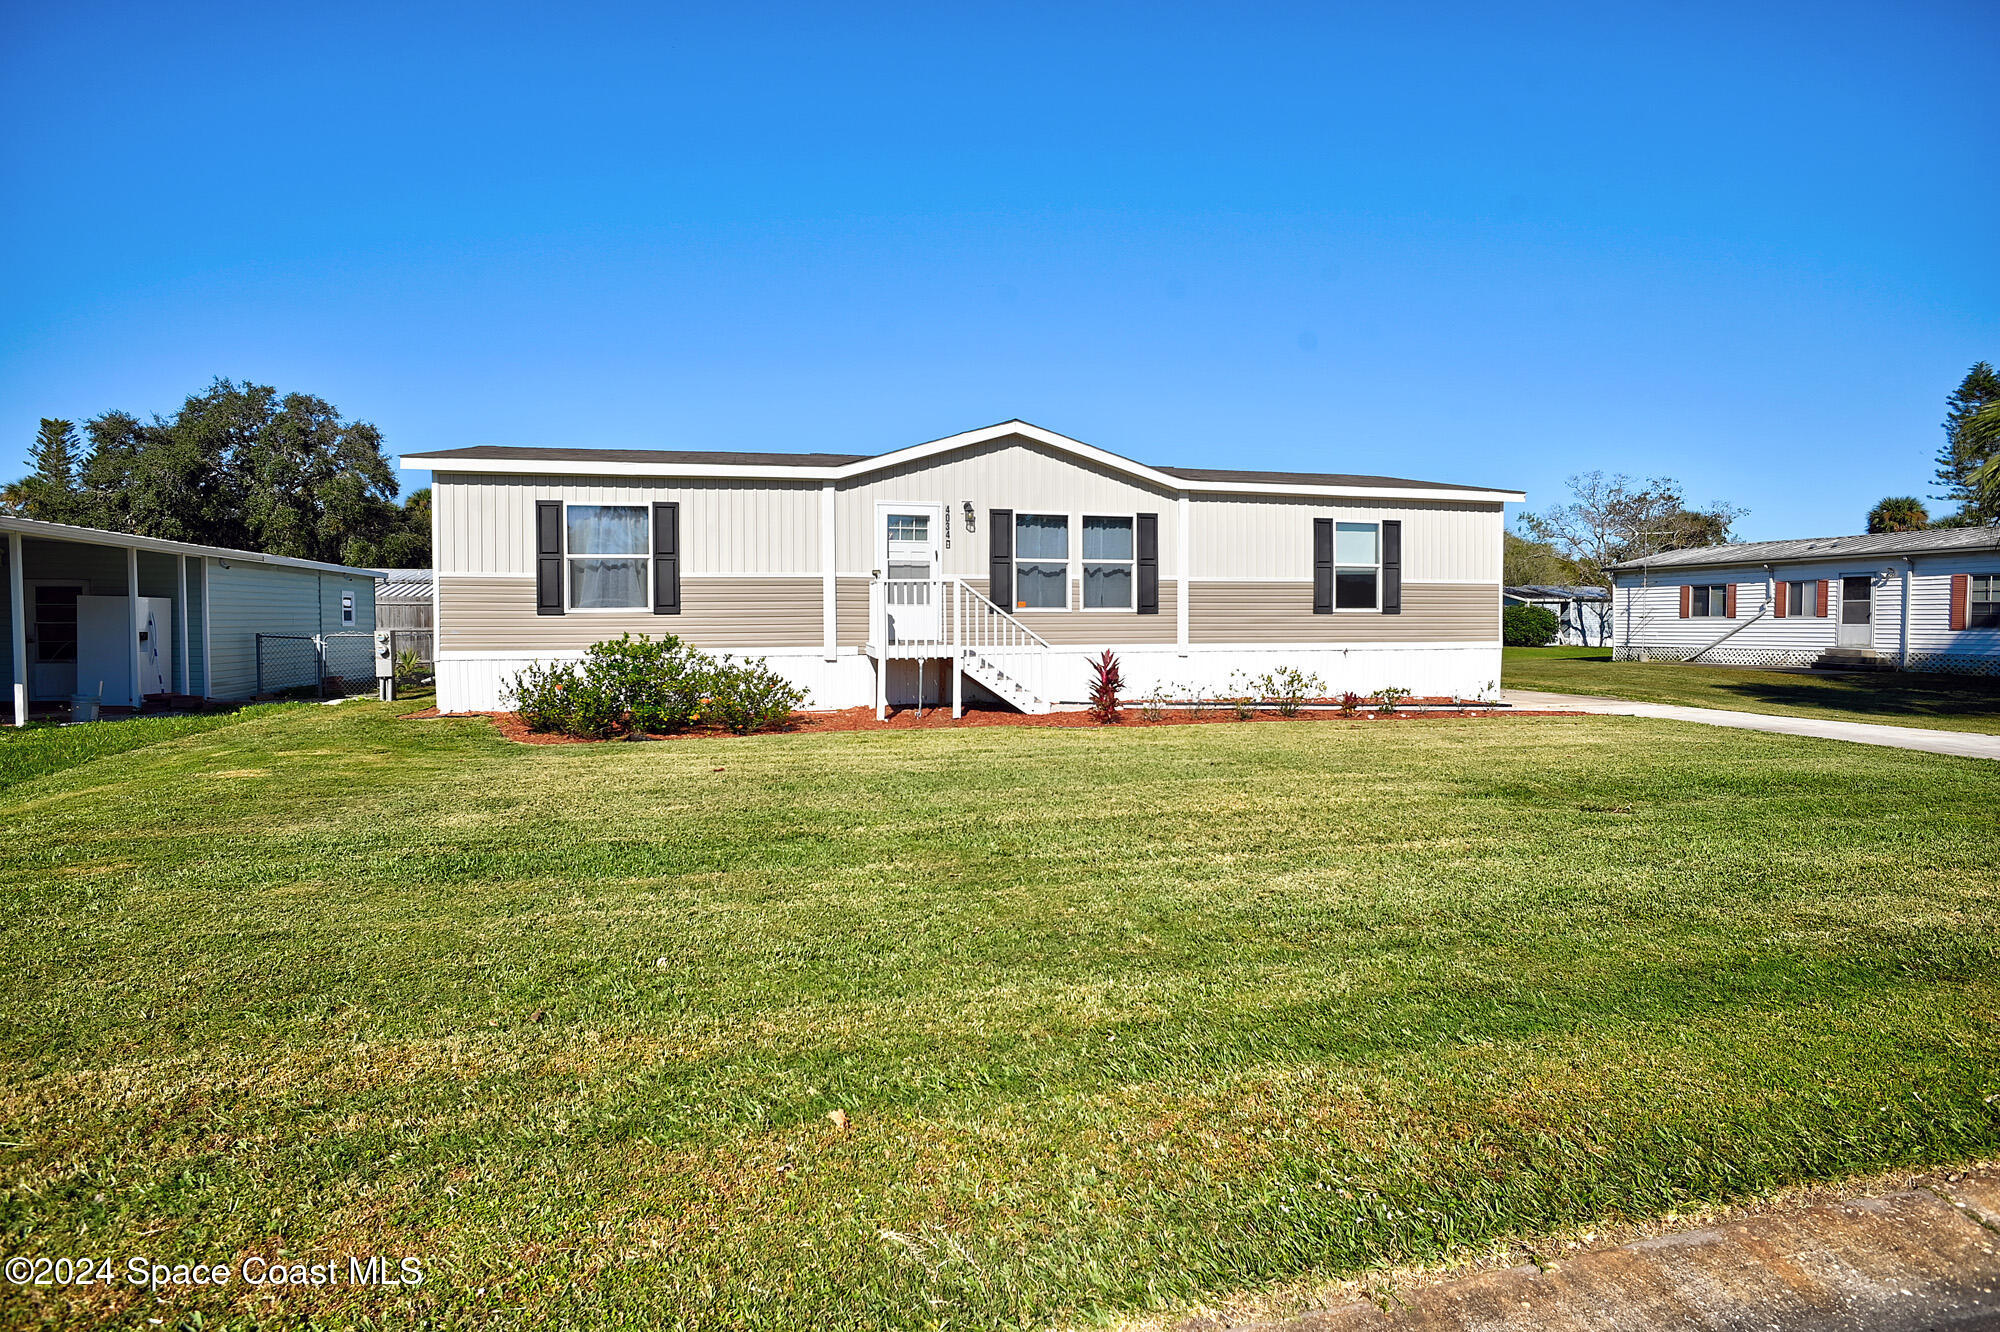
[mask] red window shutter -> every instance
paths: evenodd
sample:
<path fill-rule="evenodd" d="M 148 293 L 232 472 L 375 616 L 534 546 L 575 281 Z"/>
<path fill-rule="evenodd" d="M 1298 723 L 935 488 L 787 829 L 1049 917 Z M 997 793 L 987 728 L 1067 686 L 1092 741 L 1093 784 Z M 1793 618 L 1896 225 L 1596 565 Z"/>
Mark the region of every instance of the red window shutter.
<path fill-rule="evenodd" d="M 1787 603 L 1790 584 L 1785 582 L 1774 582 L 1774 618 L 1785 618 L 1787 614 Z"/>
<path fill-rule="evenodd" d="M 1829 580 L 1819 580 L 1817 584 L 1816 599 L 1816 616 L 1822 618 L 1827 617 L 1829 613 L 1830 585 Z"/>
<path fill-rule="evenodd" d="M 1733 583 L 1726 585 L 1725 608 L 1725 617 L 1734 619 L 1737 615 L 1738 585 Z"/>
<path fill-rule="evenodd" d="M 1969 574 L 1956 574 L 1951 577 L 1950 590 L 1949 628 L 1955 632 L 1967 628 L 1969 603 Z"/>
<path fill-rule="evenodd" d="M 1679 616 L 1684 619 L 1691 617 L 1691 585 L 1682 585 L 1680 589 L 1680 601 Z"/>

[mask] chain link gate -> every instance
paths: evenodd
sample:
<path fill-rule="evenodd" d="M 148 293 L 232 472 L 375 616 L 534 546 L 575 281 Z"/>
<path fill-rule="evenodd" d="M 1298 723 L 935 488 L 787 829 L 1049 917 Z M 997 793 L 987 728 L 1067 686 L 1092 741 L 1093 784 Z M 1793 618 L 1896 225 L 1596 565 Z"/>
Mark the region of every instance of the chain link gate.
<path fill-rule="evenodd" d="M 318 635 L 256 634 L 256 692 L 259 697 L 274 695 L 319 698 L 347 697 L 376 691 L 375 634 L 362 631 L 345 631 Z"/>

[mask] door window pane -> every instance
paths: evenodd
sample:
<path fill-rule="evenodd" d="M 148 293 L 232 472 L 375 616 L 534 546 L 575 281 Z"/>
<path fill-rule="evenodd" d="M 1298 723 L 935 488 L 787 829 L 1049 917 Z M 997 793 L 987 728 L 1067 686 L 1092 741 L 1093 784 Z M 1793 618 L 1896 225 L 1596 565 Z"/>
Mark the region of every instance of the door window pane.
<path fill-rule="evenodd" d="M 575 555 L 647 555 L 649 515 L 645 506 L 618 506 L 572 505 L 567 510 L 568 553 Z"/>
<path fill-rule="evenodd" d="M 648 604 L 646 596 L 646 559 L 584 558 L 571 560 L 571 607 L 581 609 L 614 608 L 642 608 Z"/>
<path fill-rule="evenodd" d="M 888 529 L 887 536 L 890 541 L 928 542 L 928 514 L 890 514 L 887 520 Z"/>
<path fill-rule="evenodd" d="M 35 660 L 44 663 L 68 663 L 77 660 L 78 626 L 77 600 L 81 589 L 74 587 L 41 587 L 34 590 L 33 622 L 35 638 Z"/>
<path fill-rule="evenodd" d="M 1866 624 L 1870 622 L 1872 586 L 1870 578 L 1864 577 L 1846 577 L 1842 579 L 1841 622 L 1848 624 Z"/>

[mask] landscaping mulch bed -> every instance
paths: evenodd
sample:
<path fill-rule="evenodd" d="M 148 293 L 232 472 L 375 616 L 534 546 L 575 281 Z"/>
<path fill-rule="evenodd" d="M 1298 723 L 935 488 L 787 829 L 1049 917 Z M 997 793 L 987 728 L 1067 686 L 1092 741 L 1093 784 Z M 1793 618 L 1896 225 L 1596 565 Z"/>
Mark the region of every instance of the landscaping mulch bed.
<path fill-rule="evenodd" d="M 1098 725 L 1086 711 L 1062 711 L 1035 715 L 994 708 L 967 708 L 962 718 L 951 718 L 949 706 L 926 708 L 920 716 L 914 707 L 893 708 L 886 719 L 877 720 L 872 708 L 864 706 L 841 710 L 796 713 L 782 733 L 818 733 L 958 729 L 984 727 L 1094 728 Z M 1303 711 L 1293 719 L 1262 711 L 1240 720 L 1229 707 L 1199 711 L 1169 710 L 1157 721 L 1146 720 L 1136 708 L 1126 709 L 1117 725 L 1132 728 L 1202 724 L 1235 724 L 1317 721 L 1381 724 L 1443 719 L 1493 718 L 1505 716 L 1578 716 L 1586 714 L 1566 711 L 1527 711 L 1473 707 L 1453 708 L 1441 706 L 1455 700 L 1412 700 L 1431 705 L 1425 710 L 1384 714 L 1365 710 L 1349 716 L 1334 710 Z M 448 715 L 488 717 L 505 738 L 524 744 L 586 744 L 606 742 L 528 730 L 517 712 L 480 712 Z M 404 720 L 436 719 L 447 715 L 433 708 L 402 715 Z M 715 728 L 684 733 L 689 736 L 729 738 L 731 733 Z M 610 743 L 630 739 L 616 736 Z"/>

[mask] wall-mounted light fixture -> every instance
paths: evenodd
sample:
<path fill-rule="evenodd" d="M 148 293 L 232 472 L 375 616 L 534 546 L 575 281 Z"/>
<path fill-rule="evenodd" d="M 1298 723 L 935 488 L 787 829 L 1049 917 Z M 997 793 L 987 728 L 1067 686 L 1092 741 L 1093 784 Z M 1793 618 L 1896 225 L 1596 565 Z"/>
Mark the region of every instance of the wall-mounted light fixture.
<path fill-rule="evenodd" d="M 974 505 L 968 498 L 962 502 L 962 509 L 965 527 L 968 532 L 976 529 Z"/>

